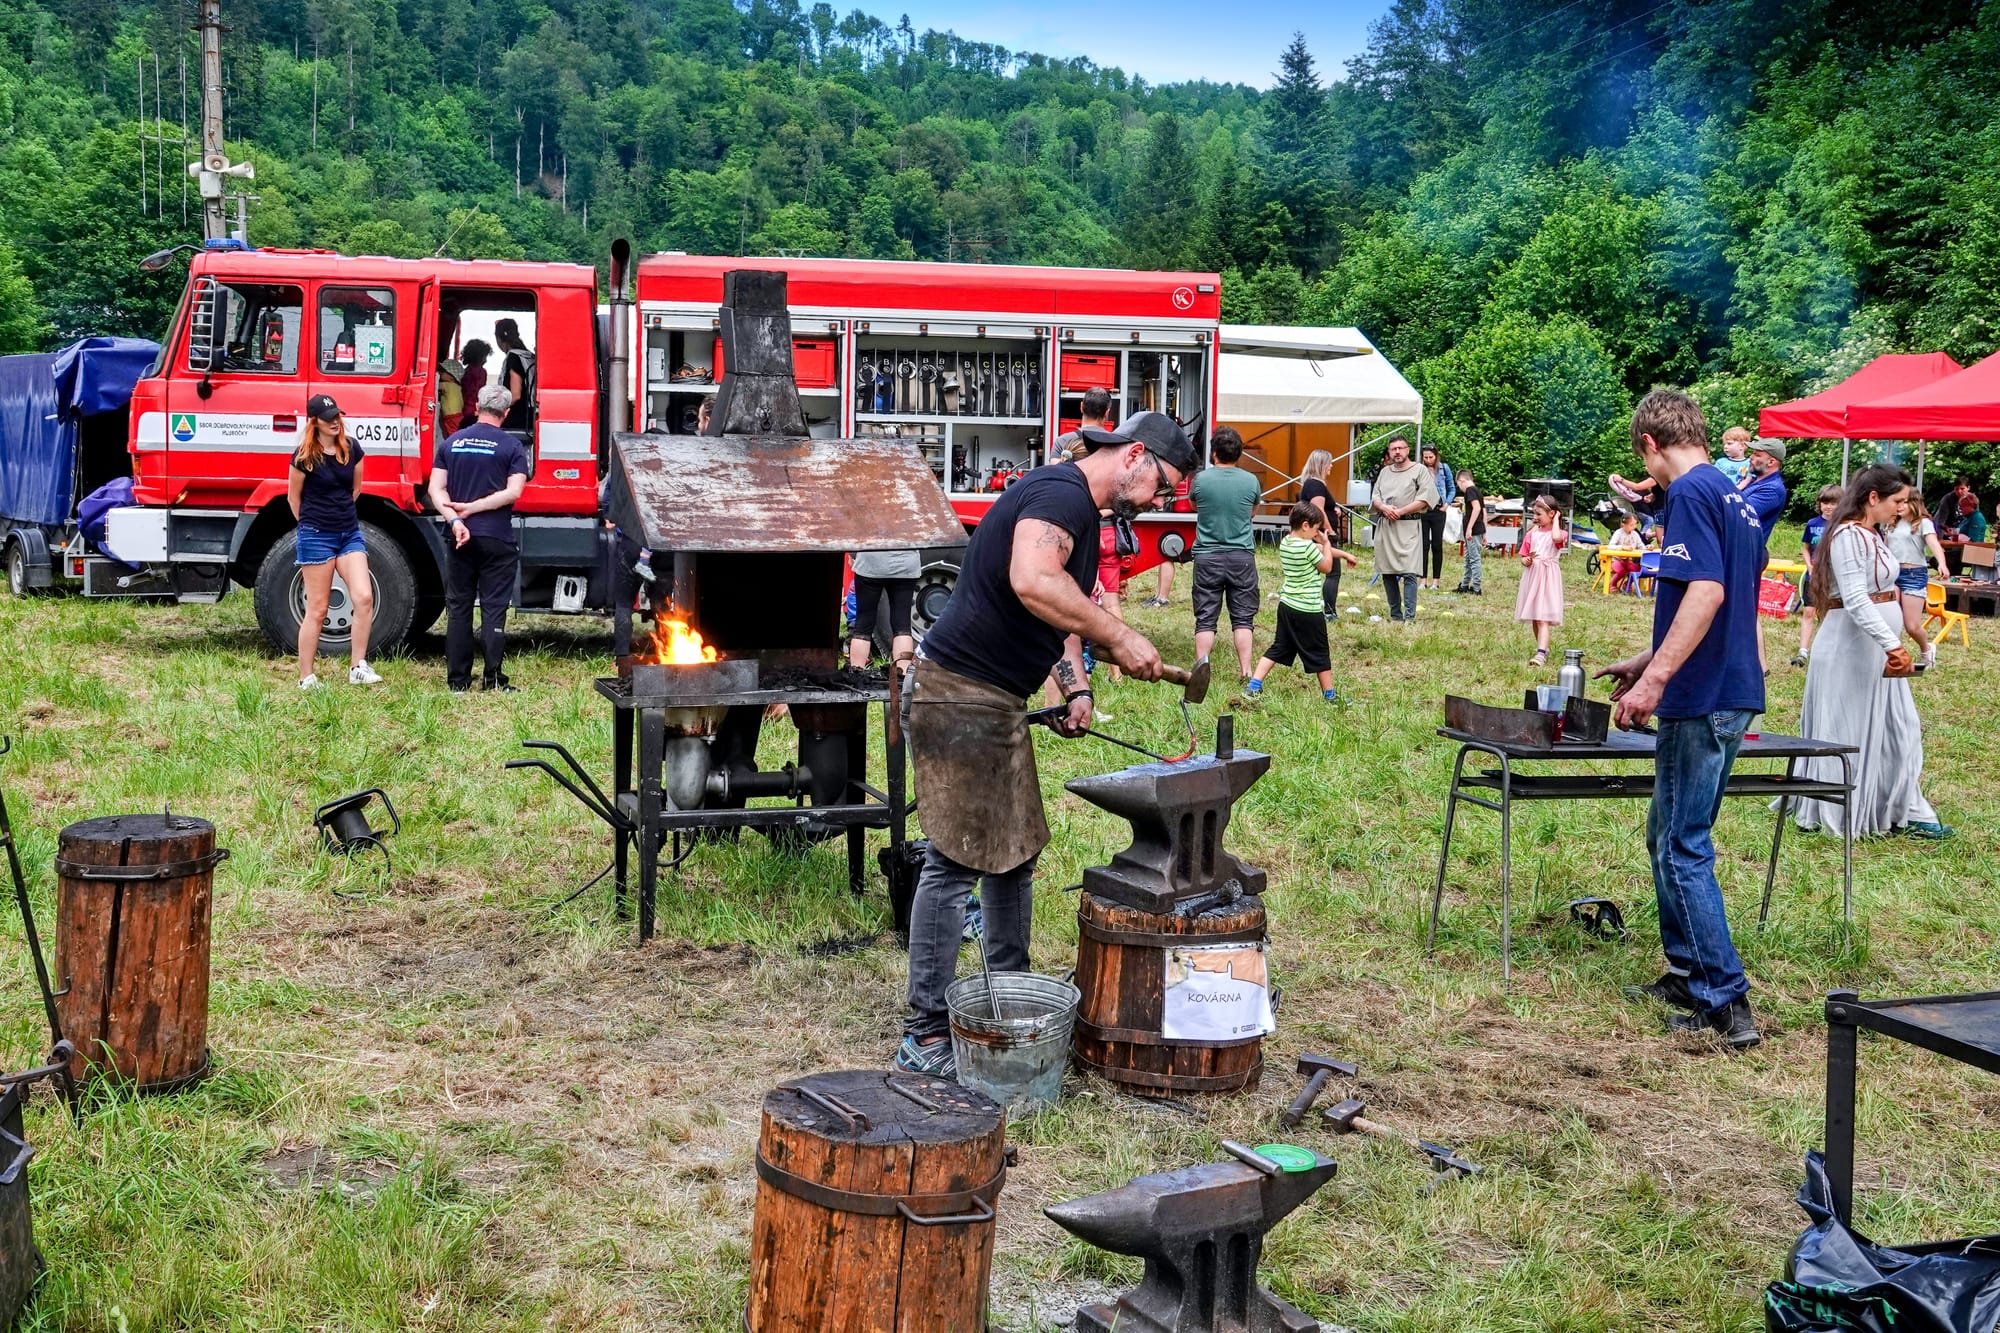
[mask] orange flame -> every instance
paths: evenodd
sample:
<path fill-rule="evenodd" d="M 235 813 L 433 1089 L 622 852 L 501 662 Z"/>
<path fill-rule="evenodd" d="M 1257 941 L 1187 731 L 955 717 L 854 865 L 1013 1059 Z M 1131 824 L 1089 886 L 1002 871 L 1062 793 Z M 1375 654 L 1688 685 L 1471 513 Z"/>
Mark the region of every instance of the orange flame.
<path fill-rule="evenodd" d="M 640 661 L 678 665 L 711 662 L 718 659 L 717 649 L 705 644 L 700 633 L 692 629 L 685 620 L 667 619 L 658 622 L 652 632 L 650 647 L 636 655 Z"/>

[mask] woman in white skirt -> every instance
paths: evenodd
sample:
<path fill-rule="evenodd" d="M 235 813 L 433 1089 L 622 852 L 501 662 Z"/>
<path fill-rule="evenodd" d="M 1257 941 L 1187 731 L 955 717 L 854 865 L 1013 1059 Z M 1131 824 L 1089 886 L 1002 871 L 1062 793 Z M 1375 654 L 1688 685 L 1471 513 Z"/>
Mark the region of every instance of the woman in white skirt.
<path fill-rule="evenodd" d="M 1937 840 L 1953 836 L 1921 793 L 1923 754 L 1921 728 L 1911 689 L 1912 659 L 1901 643 L 1903 626 L 1897 587 L 1899 563 L 1876 529 L 1900 516 L 1912 481 L 1906 472 L 1887 463 L 1862 468 L 1851 480 L 1816 551 L 1810 583 L 1821 626 L 1809 664 L 1799 730 L 1807 738 L 1856 744 L 1860 753 L 1852 758 L 1854 788 L 1847 807 L 1809 799 L 1798 802 L 1796 818 L 1800 828 L 1841 832 L 1844 819 L 1851 819 L 1854 837 L 1894 834 Z M 1807 773 L 1817 779 L 1839 781 L 1839 760 L 1821 759 L 1808 762 Z"/>

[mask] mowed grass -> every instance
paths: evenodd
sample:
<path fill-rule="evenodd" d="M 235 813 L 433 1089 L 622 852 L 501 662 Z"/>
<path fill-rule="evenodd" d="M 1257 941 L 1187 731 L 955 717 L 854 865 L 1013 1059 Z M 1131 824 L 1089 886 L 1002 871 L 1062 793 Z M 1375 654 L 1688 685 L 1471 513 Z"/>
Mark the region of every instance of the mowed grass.
<path fill-rule="evenodd" d="M 737 1329 L 747 1267 L 759 1102 L 770 1086 L 802 1072 L 883 1064 L 894 1049 L 905 969 L 872 866 L 869 895 L 849 895 L 837 843 L 792 856 L 756 838 L 701 850 L 662 883 L 660 939 L 641 950 L 604 888 L 561 902 L 609 859 L 606 831 L 539 774 L 504 771 L 524 738 L 558 739 L 607 782 L 610 717 L 588 682 L 609 669 L 609 636 L 590 623 L 522 619 L 509 664 L 519 695 L 447 695 L 437 639 L 383 665 L 384 687 L 299 694 L 239 595 L 215 608 L 0 599 L 0 729 L 17 741 L 0 774 L 49 936 L 56 830 L 77 818 L 167 806 L 214 821 L 233 856 L 217 872 L 211 1079 L 176 1097 L 96 1099 L 78 1129 L 39 1092 L 29 1114 L 35 1225 L 49 1267 L 26 1327 L 37 1329 Z M 1749 1330 L 1803 1218 L 1793 1203 L 1803 1153 L 1821 1139 L 1825 991 L 1847 985 L 1873 996 L 1991 989 L 1996 977 L 1995 625 L 1981 620 L 1916 687 L 1927 728 L 1927 792 L 1961 836 L 1941 846 L 1887 840 L 1857 846 L 1855 922 L 1841 923 L 1838 842 L 1788 834 L 1770 928 L 1752 929 L 1772 818 L 1754 802 L 1729 802 L 1719 825 L 1720 871 L 1769 1039 L 1744 1057 L 1661 1029 L 1617 991 L 1660 970 L 1640 802 L 1529 805 L 1515 818 L 1515 980 L 1500 983 L 1497 819 L 1468 809 L 1454 847 L 1438 954 L 1425 955 L 1424 930 L 1453 749 L 1434 734 L 1446 691 L 1504 704 L 1537 679 L 1511 608 L 1519 565 L 1490 557 L 1484 599 L 1426 596 L 1414 629 L 1343 615 L 1333 642 L 1345 708 L 1327 707 L 1296 671 L 1278 671 L 1260 701 L 1234 704 L 1227 663 L 1198 726 L 1233 707 L 1239 745 L 1272 753 L 1273 768 L 1236 809 L 1229 846 L 1269 872 L 1274 968 L 1285 995 L 1258 1092 L 1158 1107 L 1074 1077 L 1060 1107 L 1013 1126 L 1022 1157 L 1000 1205 L 995 1327 L 1066 1329 L 1078 1302 L 1137 1279 L 1137 1266 L 1071 1241 L 1039 1208 L 1143 1173 L 1217 1158 L 1219 1138 L 1270 1141 L 1303 1050 L 1351 1058 L 1372 1115 L 1463 1150 L 1486 1174 L 1439 1184 L 1413 1154 L 1305 1125 L 1288 1137 L 1338 1157 L 1340 1175 L 1270 1239 L 1265 1280 L 1328 1325 L 1375 1331 Z M 1909 1048 L 1865 1041 L 1859 1135 L 1864 1229 L 1891 1241 L 2000 1231 L 2000 1084 Z M 1079 873 L 1124 845 L 1121 823 L 1061 792 L 1064 779 L 1121 766 L 1122 750 L 1049 736 L 1037 740 L 1055 837 L 1038 877 L 1034 960 L 1051 973 L 1074 963 Z M 392 873 L 320 853 L 310 819 L 320 802 L 370 785 L 387 788 L 405 818 Z M 1650 604 L 1597 596 L 1573 557 L 1560 646 L 1584 647 L 1593 669 L 1644 643 Z M 1184 745 L 1174 692 L 1099 679 L 1106 731 L 1170 753 Z M 8 921 L 0 1060 L 34 1064 L 46 1040 L 17 923 Z M 1802 684 L 1791 622 L 1769 626 L 1772 732 L 1795 722 Z M 1599 944 L 1568 925 L 1564 904 L 1588 893 L 1623 903 L 1633 938 Z M 1192 656 L 1185 570 L 1170 609 L 1133 613 L 1171 660 Z M 1377 614 L 1364 560 L 1344 599 Z M 767 729 L 767 761 L 789 758 L 789 723 Z"/>

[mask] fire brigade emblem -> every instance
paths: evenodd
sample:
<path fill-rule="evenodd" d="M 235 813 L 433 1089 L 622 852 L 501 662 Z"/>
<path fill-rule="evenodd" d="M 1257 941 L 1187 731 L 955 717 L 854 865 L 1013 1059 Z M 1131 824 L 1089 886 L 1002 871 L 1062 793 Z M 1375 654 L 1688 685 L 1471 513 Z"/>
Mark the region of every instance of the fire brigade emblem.
<path fill-rule="evenodd" d="M 1185 286 L 1181 286 L 1174 289 L 1171 295 L 1172 303 L 1177 310 L 1189 310 L 1194 306 L 1195 294 L 1191 289 Z"/>
<path fill-rule="evenodd" d="M 194 438 L 196 431 L 196 417 L 192 414 L 178 413 L 171 416 L 170 432 L 174 441 L 185 444 Z"/>

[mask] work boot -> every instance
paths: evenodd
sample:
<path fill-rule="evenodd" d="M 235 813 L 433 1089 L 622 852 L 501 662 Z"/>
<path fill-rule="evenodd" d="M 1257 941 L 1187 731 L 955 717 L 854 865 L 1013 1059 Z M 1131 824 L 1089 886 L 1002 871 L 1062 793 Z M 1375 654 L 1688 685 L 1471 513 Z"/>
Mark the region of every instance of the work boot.
<path fill-rule="evenodd" d="M 1622 994 L 1627 1000 L 1637 1003 L 1653 1002 L 1694 1014 L 1701 1014 L 1701 1007 L 1694 999 L 1688 988 L 1686 975 L 1670 969 L 1653 983 L 1623 987 Z"/>
<path fill-rule="evenodd" d="M 1722 1010 L 1708 1014 L 1675 1012 L 1667 1021 L 1670 1031 L 1685 1032 L 1712 1031 L 1721 1034 L 1732 1049 L 1742 1051 L 1759 1045 L 1761 1038 L 1747 997 L 1739 997 Z"/>

